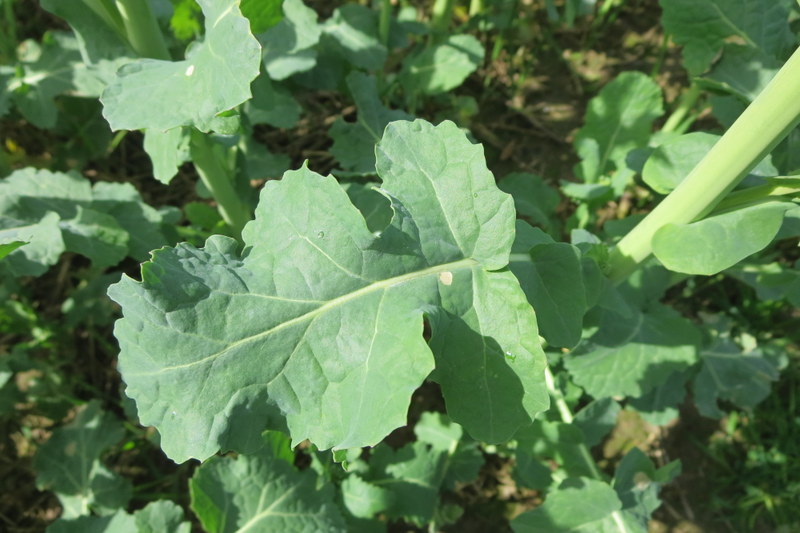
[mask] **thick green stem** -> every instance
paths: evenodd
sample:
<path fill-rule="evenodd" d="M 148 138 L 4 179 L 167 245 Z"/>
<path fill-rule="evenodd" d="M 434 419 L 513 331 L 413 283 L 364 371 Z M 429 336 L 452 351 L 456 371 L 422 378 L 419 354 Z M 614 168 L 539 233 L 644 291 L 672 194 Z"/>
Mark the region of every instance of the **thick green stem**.
<path fill-rule="evenodd" d="M 221 152 L 221 146 L 217 146 L 207 135 L 197 130 L 192 130 L 190 145 L 191 158 L 201 179 L 213 196 L 223 219 L 240 235 L 245 225 L 251 218 L 250 210 L 242 202 L 234 187 L 229 171 L 225 163 L 224 156 Z"/>
<path fill-rule="evenodd" d="M 149 1 L 143 0 L 116 0 L 116 4 L 122 19 L 128 39 L 135 51 L 142 57 L 165 60 L 171 60 L 170 56 L 157 21 L 151 10 Z"/>
<path fill-rule="evenodd" d="M 662 227 L 669 223 L 682 224 L 698 220 L 711 211 L 747 174 L 762 159 L 796 126 L 800 118 L 800 53 L 798 49 L 763 91 L 750 105 L 723 136 L 672 193 L 667 196 L 656 208 L 619 242 L 610 255 L 607 273 L 613 282 L 618 283 L 627 278 L 652 252 L 652 237 Z"/>
<path fill-rule="evenodd" d="M 435 0 L 432 10 L 431 26 L 434 33 L 443 33 L 447 31 L 451 22 L 454 5 L 454 0 Z"/>

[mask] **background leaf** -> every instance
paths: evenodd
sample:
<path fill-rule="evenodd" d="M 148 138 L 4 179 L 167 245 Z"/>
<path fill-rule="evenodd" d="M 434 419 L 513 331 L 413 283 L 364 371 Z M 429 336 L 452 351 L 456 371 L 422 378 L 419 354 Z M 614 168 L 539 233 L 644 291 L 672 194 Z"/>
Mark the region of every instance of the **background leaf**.
<path fill-rule="evenodd" d="M 105 468 L 99 460 L 103 452 L 122 438 L 124 431 L 121 423 L 110 414 L 102 411 L 99 402 L 93 401 L 80 410 L 72 422 L 54 431 L 50 439 L 41 446 L 35 455 L 34 466 L 37 473 L 37 487 L 54 491 L 61 501 L 64 508 L 62 516 L 66 518 L 87 514 L 92 509 L 101 512 L 125 507 L 131 495 L 130 482 Z"/>
<path fill-rule="evenodd" d="M 104 115 L 113 130 L 151 128 L 163 131 L 180 126 L 194 126 L 203 131 L 210 131 L 217 115 L 242 103 L 251 97 L 250 84 L 258 74 L 261 50 L 258 42 L 250 33 L 248 20 L 240 14 L 237 0 L 199 0 L 206 22 L 206 32 L 203 42 L 189 49 L 185 61 L 168 61 L 149 59 L 140 59 L 124 65 L 117 73 L 117 77 L 106 89 L 101 97 L 104 107 Z M 184 105 L 187 100 L 194 102 L 191 106 Z"/>
<path fill-rule="evenodd" d="M 287 462 L 271 454 L 268 448 L 259 453 L 234 457 L 217 457 L 204 463 L 196 472 L 190 481 L 191 507 L 208 533 L 233 533 L 246 530 L 257 531 L 311 531 L 346 532 L 344 522 L 333 500 L 333 487 L 323 482 L 318 486 L 318 478 L 312 470 L 299 471 Z"/>
<path fill-rule="evenodd" d="M 652 245 L 655 256 L 670 270 L 692 274 L 712 275 L 734 265 L 746 257 L 761 250 L 771 242 L 781 227 L 785 212 L 795 205 L 791 203 L 778 201 L 759 204 L 716 215 L 688 224 L 668 224 L 660 228 L 653 236 Z"/>
<path fill-rule="evenodd" d="M 586 183 L 596 183 L 599 178 L 614 170 L 625 179 L 617 178 L 624 185 L 632 174 L 627 168 L 625 158 L 631 150 L 645 146 L 651 134 L 654 120 L 662 115 L 663 109 L 661 89 L 652 79 L 641 73 L 633 71 L 622 73 L 601 89 L 597 96 L 590 101 L 586 113 L 584 125 L 575 136 L 574 147 L 583 161 L 576 169 L 576 174 Z"/>

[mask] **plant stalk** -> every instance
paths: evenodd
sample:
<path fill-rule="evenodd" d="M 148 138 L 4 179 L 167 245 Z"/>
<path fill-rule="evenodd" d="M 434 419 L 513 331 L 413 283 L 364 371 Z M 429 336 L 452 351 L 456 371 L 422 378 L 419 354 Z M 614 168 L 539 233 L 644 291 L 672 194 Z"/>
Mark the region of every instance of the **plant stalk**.
<path fill-rule="evenodd" d="M 388 49 L 390 28 L 392 9 L 391 0 L 381 0 L 379 19 L 379 25 L 378 29 L 380 42 Z"/>
<path fill-rule="evenodd" d="M 800 48 L 790 58 L 764 90 L 750 105 L 723 136 L 677 187 L 656 208 L 619 242 L 611 252 L 606 273 L 614 283 L 619 283 L 628 277 L 652 252 L 652 239 L 655 233 L 666 224 L 683 224 L 698 220 L 710 212 L 747 174 L 766 155 L 800 122 L 800 100 L 797 96 L 800 91 Z"/>
<path fill-rule="evenodd" d="M 128 39 L 135 52 L 142 57 L 164 60 L 170 60 L 171 58 L 158 23 L 150 7 L 149 1 L 139 0 L 116 0 L 116 4 L 122 19 Z"/>
<path fill-rule="evenodd" d="M 127 39 L 124 23 L 114 0 L 83 0 L 83 3 L 97 15 L 111 28 L 121 36 Z"/>
<path fill-rule="evenodd" d="M 672 132 L 674 131 L 681 132 L 681 128 L 688 126 L 684 120 L 687 116 L 698 99 L 700 95 L 700 88 L 696 83 L 692 83 L 688 90 L 682 93 L 679 99 L 677 107 L 668 118 L 661 130 L 664 132 Z"/>
<path fill-rule="evenodd" d="M 16 18 L 14 13 L 13 4 L 14 0 L 5 0 L 3 3 L 3 15 L 4 23 L 2 28 L 3 34 L 0 38 L 2 41 L 4 50 L 3 54 L 7 56 L 7 60 L 11 63 L 15 62 L 17 59 L 16 49 L 18 42 L 16 22 Z"/>
<path fill-rule="evenodd" d="M 469 13 L 470 17 L 476 16 L 480 14 L 484 11 L 484 4 L 483 0 L 470 0 Z"/>
<path fill-rule="evenodd" d="M 563 422 L 568 424 L 572 424 L 574 420 L 574 416 L 563 395 L 556 385 L 554 376 L 548 365 L 545 369 L 545 383 L 548 390 L 555 403 Z M 599 480 L 603 480 L 603 476 L 597 468 L 597 466 L 586 445 L 579 446 L 581 455 L 589 470 L 594 478 Z"/>
<path fill-rule="evenodd" d="M 573 423 L 574 417 L 561 392 L 556 385 L 553 375 L 548 365 L 544 371 L 546 386 L 555 403 L 563 422 L 569 424 Z M 582 458 L 586 464 L 593 478 L 600 481 L 606 481 L 598 468 L 588 448 L 585 443 L 580 443 L 578 447 Z M 616 511 L 612 514 L 612 518 L 621 533 L 627 533 L 628 530 L 620 513 Z"/>
<path fill-rule="evenodd" d="M 221 216 L 235 231 L 238 237 L 246 224 L 251 218 L 250 210 L 242 202 L 234 187 L 228 169 L 220 154 L 219 147 L 205 134 L 195 129 L 192 129 L 190 141 L 190 154 L 195 167 L 201 179 L 213 196 L 218 205 Z"/>
<path fill-rule="evenodd" d="M 435 0 L 432 10 L 431 26 L 432 26 L 433 33 L 443 33 L 447 31 L 451 23 L 454 6 L 454 0 Z"/>

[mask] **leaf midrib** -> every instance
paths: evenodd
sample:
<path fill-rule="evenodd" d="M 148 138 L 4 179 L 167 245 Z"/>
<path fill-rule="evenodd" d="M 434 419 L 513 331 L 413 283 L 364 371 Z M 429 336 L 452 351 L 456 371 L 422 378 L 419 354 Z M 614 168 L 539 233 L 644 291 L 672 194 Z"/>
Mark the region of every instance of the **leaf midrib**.
<path fill-rule="evenodd" d="M 220 350 L 201 359 L 183 364 L 163 367 L 156 372 L 146 374 L 155 375 L 175 370 L 181 370 L 204 364 L 214 360 L 223 354 L 241 345 L 267 337 L 284 329 L 314 318 L 338 306 L 346 304 L 363 296 L 373 292 L 386 289 L 392 286 L 439 273 L 467 268 L 471 269 L 479 264 L 477 260 L 470 258 L 466 258 L 457 261 L 441 264 L 374 282 L 359 289 L 339 296 L 310 311 L 281 323 L 265 331 L 239 339 Z"/>

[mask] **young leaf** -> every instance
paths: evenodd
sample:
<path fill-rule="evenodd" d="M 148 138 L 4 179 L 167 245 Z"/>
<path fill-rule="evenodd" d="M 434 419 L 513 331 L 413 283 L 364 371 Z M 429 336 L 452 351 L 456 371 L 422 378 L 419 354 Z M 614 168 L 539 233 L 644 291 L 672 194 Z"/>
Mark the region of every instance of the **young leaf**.
<path fill-rule="evenodd" d="M 342 532 L 346 531 L 341 515 L 333 500 L 333 486 L 327 483 L 318 485 L 318 478 L 312 470 L 299 471 L 292 465 L 272 454 L 268 448 L 258 453 L 233 457 L 216 457 L 201 466 L 190 481 L 191 506 L 207 533 L 232 533 L 248 531 L 311 531 Z"/>
<path fill-rule="evenodd" d="M 299 118 L 302 108 L 292 96 L 289 90 L 271 81 L 268 75 L 261 73 L 253 82 L 251 88 L 254 97 L 245 104 L 245 111 L 251 125 L 264 124 L 269 124 L 278 128 L 290 128 L 294 126 Z"/>
<path fill-rule="evenodd" d="M 647 160 L 642 170 L 642 179 L 654 190 L 661 194 L 668 194 L 681 182 L 713 146 L 719 140 L 720 136 L 703 132 L 692 132 L 668 141 L 654 150 Z M 778 170 L 772 165 L 771 159 L 768 155 L 755 168 L 751 170 L 746 179 L 755 179 L 762 177 L 774 176 L 778 174 Z"/>
<path fill-rule="evenodd" d="M 606 483 L 583 477 L 578 478 L 567 478 L 554 490 L 549 492 L 544 504 L 515 518 L 510 524 L 515 533 L 562 533 L 570 531 L 622 531 L 618 528 L 614 528 L 615 522 L 612 515 L 619 512 L 622 505 L 615 491 Z"/>
<path fill-rule="evenodd" d="M 103 60 L 113 60 L 123 56 L 134 57 L 134 52 L 124 36 L 125 32 L 123 22 L 116 9 L 107 10 L 102 3 L 93 3 L 99 8 L 96 12 L 88 2 L 78 1 L 48 0 L 41 0 L 40 5 L 45 9 L 67 21 L 76 34 L 82 55 L 86 62 L 93 65 Z"/>
<path fill-rule="evenodd" d="M 377 12 L 365 6 L 349 3 L 335 9 L 330 19 L 326 21 L 323 27 L 327 42 L 332 44 L 335 49 L 349 62 L 356 67 L 368 70 L 378 70 L 382 69 L 387 56 L 387 48 L 378 40 L 378 21 Z"/>
<path fill-rule="evenodd" d="M 388 123 L 397 120 L 409 120 L 413 117 L 402 111 L 389 109 L 383 106 L 378 96 L 375 77 L 355 71 L 347 76 L 346 81 L 357 107 L 357 120 L 354 124 L 346 122 L 339 116 L 328 132 L 333 141 L 330 151 L 345 170 L 366 174 L 375 172 L 375 146 Z"/>
<path fill-rule="evenodd" d="M 621 408 L 617 402 L 611 398 L 602 398 L 591 402 L 575 414 L 574 422 L 581 430 L 585 436 L 587 446 L 592 447 L 600 443 L 605 436 L 614 428 L 617 422 L 617 418 Z"/>
<path fill-rule="evenodd" d="M 591 476 L 592 472 L 591 465 L 587 463 L 587 457 L 584 452 L 586 444 L 585 437 L 581 429 L 577 425 L 541 420 L 537 420 L 532 424 L 520 430 L 514 437 L 518 444 L 517 449 L 517 457 L 529 456 L 541 461 L 550 461 L 558 466 L 558 478 L 568 477 Z M 550 482 L 545 478 L 540 478 L 539 481 Z M 534 486 L 533 488 L 546 488 L 543 486 Z"/>
<path fill-rule="evenodd" d="M 6 257 L 2 264 L 8 268 L 13 276 L 21 276 L 25 275 L 38 276 L 47 271 L 48 267 L 55 264 L 65 249 L 64 242 L 59 225 L 60 219 L 57 213 L 49 212 L 37 221 L 23 221 L 12 217 L 0 216 L 0 242 L 4 242 Z"/>
<path fill-rule="evenodd" d="M 693 390 L 696 404 L 702 415 L 718 419 L 724 415 L 717 405 L 717 400 L 727 400 L 742 408 L 752 408 L 764 399 L 770 392 L 772 383 L 778 379 L 779 373 L 777 368 L 757 350 L 745 352 L 730 339 L 728 332 L 717 332 L 712 344 L 701 352 L 702 369 L 695 379 Z"/>
<path fill-rule="evenodd" d="M 599 178 L 613 170 L 624 177 L 629 174 L 625 159 L 630 150 L 646 146 L 651 133 L 653 121 L 663 113 L 661 89 L 651 78 L 641 73 L 633 71 L 623 73 L 603 88 L 590 102 L 586 113 L 585 124 L 576 135 L 574 143 L 575 149 L 583 160 L 576 170 L 581 179 L 587 183 L 596 183 Z M 628 182 L 625 178 L 622 187 Z"/>
<path fill-rule="evenodd" d="M 284 19 L 265 32 L 258 35 L 258 39 L 263 47 L 263 64 L 270 78 L 277 80 L 282 80 L 294 74 L 306 71 L 314 67 L 317 61 L 317 53 L 313 48 L 319 41 L 322 32 L 317 22 L 317 15 L 314 10 L 304 5 L 302 0 L 284 0 L 283 5 Z"/>
<path fill-rule="evenodd" d="M 678 409 L 686 395 L 686 384 L 688 377 L 686 372 L 673 372 L 664 383 L 637 398 L 630 398 L 627 403 L 627 407 L 635 410 L 645 420 L 651 424 L 664 426 L 679 416 Z"/>
<path fill-rule="evenodd" d="M 255 218 L 242 232 L 246 250 L 240 258 L 235 241 L 218 235 L 209 239 L 204 250 L 187 245 L 158 250 L 142 269 L 142 283 L 125 277 L 108 292 L 124 309 L 115 331 L 121 345 L 120 366 L 143 423 L 156 426 L 162 434 L 162 447 L 172 459 L 207 458 L 220 448 L 233 424 L 248 432 L 261 432 L 265 422 L 252 409 L 281 410 L 295 443 L 309 438 L 321 449 L 371 446 L 405 421 L 410 395 L 434 367 L 431 350 L 421 337 L 423 312 L 430 314 L 437 372 L 452 418 L 479 440 L 504 441 L 549 405 L 542 372 L 545 363 L 534 314 L 512 274 L 494 271 L 507 265 L 514 229 L 514 210 L 511 198 L 497 190 L 479 147 L 471 144 L 452 122 L 435 127 L 423 121 L 390 123 L 378 148 L 377 170 L 394 211 L 393 223 L 376 238 L 336 181 L 301 168 L 265 185 Z"/>
<path fill-rule="evenodd" d="M 143 260 L 151 250 L 168 242 L 163 227 L 164 215 L 141 201 L 141 197 L 131 184 L 99 182 L 93 186 L 87 179 L 72 173 L 52 173 L 48 171 L 28 168 L 16 171 L 0 182 L 0 230 L 16 229 L 23 232 L 30 244 L 10 254 L 8 258 L 12 271 L 20 275 L 39 275 L 56 262 L 61 251 L 65 249 L 85 255 L 98 267 L 115 265 L 127 255 Z"/>
<path fill-rule="evenodd" d="M 584 313 L 587 309 L 586 296 L 582 278 L 581 254 L 577 247 L 570 244 L 553 242 L 539 244 L 529 247 L 520 239 L 519 227 L 526 223 L 517 221 L 518 237 L 514 244 L 510 267 L 518 279 L 530 303 L 535 309 L 542 336 L 553 346 L 572 348 L 580 341 Z M 539 231 L 532 228 L 528 227 L 529 231 Z"/>
<path fill-rule="evenodd" d="M 160 500 L 151 503 L 131 515 L 122 510 L 110 516 L 101 517 L 95 516 L 86 516 L 71 520 L 61 518 L 48 527 L 48 533 L 190 533 L 192 524 L 183 520 L 184 516 L 183 511 L 179 506 L 169 500 Z"/>
<path fill-rule="evenodd" d="M 484 52 L 482 44 L 473 35 L 450 35 L 443 42 L 429 46 L 420 46 L 420 51 L 404 61 L 403 68 L 399 76 L 400 82 L 408 94 L 438 94 L 458 87 L 483 62 Z"/>
<path fill-rule="evenodd" d="M 117 77 L 106 89 L 101 97 L 104 107 L 104 114 L 113 130 L 130 130 L 151 128 L 163 131 L 180 126 L 194 126 L 203 131 L 211 129 L 218 114 L 233 108 L 251 98 L 250 83 L 258 76 L 261 52 L 259 44 L 249 31 L 249 21 L 240 14 L 237 0 L 199 0 L 206 22 L 206 34 L 203 42 L 189 49 L 185 60 L 176 62 L 150 59 L 141 59 L 124 65 L 117 73 Z"/>
<path fill-rule="evenodd" d="M 545 184 L 542 178 L 536 175 L 522 172 L 516 172 L 507 175 L 499 181 L 498 186 L 501 190 L 513 196 L 518 213 L 523 216 L 531 223 L 541 227 L 553 235 L 556 223 L 555 211 L 560 202 L 560 197 L 555 189 Z"/>
<path fill-rule="evenodd" d="M 564 361 L 575 382 L 596 398 L 619 396 L 629 396 L 638 397 L 665 382 L 673 372 L 685 370 L 697 360 L 697 347 L 700 343 L 699 333 L 693 325 L 670 308 L 655 304 L 646 312 L 635 310 L 628 316 L 609 310 L 603 311 L 597 332 L 581 344 Z"/>
<path fill-rule="evenodd" d="M 105 450 L 119 441 L 124 433 L 121 423 L 110 414 L 102 411 L 98 402 L 94 401 L 85 406 L 71 423 L 55 431 L 49 440 L 40 447 L 34 459 L 34 467 L 37 472 L 37 487 L 41 490 L 51 490 L 57 494 L 64 508 L 63 517 L 73 517 L 88 514 L 90 509 L 111 510 L 125 506 L 131 494 L 130 482 L 107 469 L 100 463 L 100 456 Z"/>
<path fill-rule="evenodd" d="M 341 484 L 342 497 L 345 506 L 348 512 L 357 518 L 371 518 L 391 506 L 394 499 L 394 494 L 388 490 L 365 481 L 359 475 L 351 473 Z"/>
<path fill-rule="evenodd" d="M 668 224 L 659 229 L 655 234 L 652 241 L 654 255 L 670 270 L 689 274 L 712 275 L 734 265 L 746 257 L 763 249 L 771 242 L 779 230 L 787 210 L 794 207 L 793 203 L 776 201 L 746 207 L 710 217 L 688 224 Z"/>
<path fill-rule="evenodd" d="M 81 62 L 81 58 L 75 37 L 65 32 L 50 32 L 44 36 L 42 46 L 31 40 L 26 41 L 20 46 L 23 51 L 18 70 L 18 76 L 7 78 L 7 85 L 2 89 L 9 92 L 11 99 L 25 118 L 39 128 L 51 128 L 55 126 L 58 112 L 55 103 L 55 98 L 59 95 L 72 91 L 76 88 L 75 81 L 75 71 L 84 67 Z"/>
<path fill-rule="evenodd" d="M 739 265 L 729 270 L 725 274 L 735 277 L 754 288 L 759 299 L 769 301 L 773 301 L 785 299 L 796 307 L 800 307 L 800 271 L 797 264 L 793 267 L 787 267 L 780 263 L 776 262 L 764 265 L 752 264 Z"/>
<path fill-rule="evenodd" d="M 633 531 L 647 532 L 652 513 L 661 505 L 659 494 L 662 485 L 670 482 L 680 474 L 681 466 L 680 461 L 673 461 L 659 469 L 655 468 L 652 463 L 642 451 L 634 446 L 623 458 L 617 467 L 613 483 L 614 489 L 617 493 L 622 503 L 622 513 L 626 524 L 633 525 Z"/>
<path fill-rule="evenodd" d="M 165 131 L 154 129 L 145 130 L 143 148 L 150 158 L 153 166 L 153 175 L 160 183 L 168 184 L 177 173 L 180 166 L 189 159 L 189 136 L 184 128 L 175 128 Z"/>
<path fill-rule="evenodd" d="M 282 4 L 282 0 L 242 0 L 240 6 L 243 15 L 250 21 L 251 31 L 255 34 L 263 32 L 279 23 L 283 19 Z"/>

